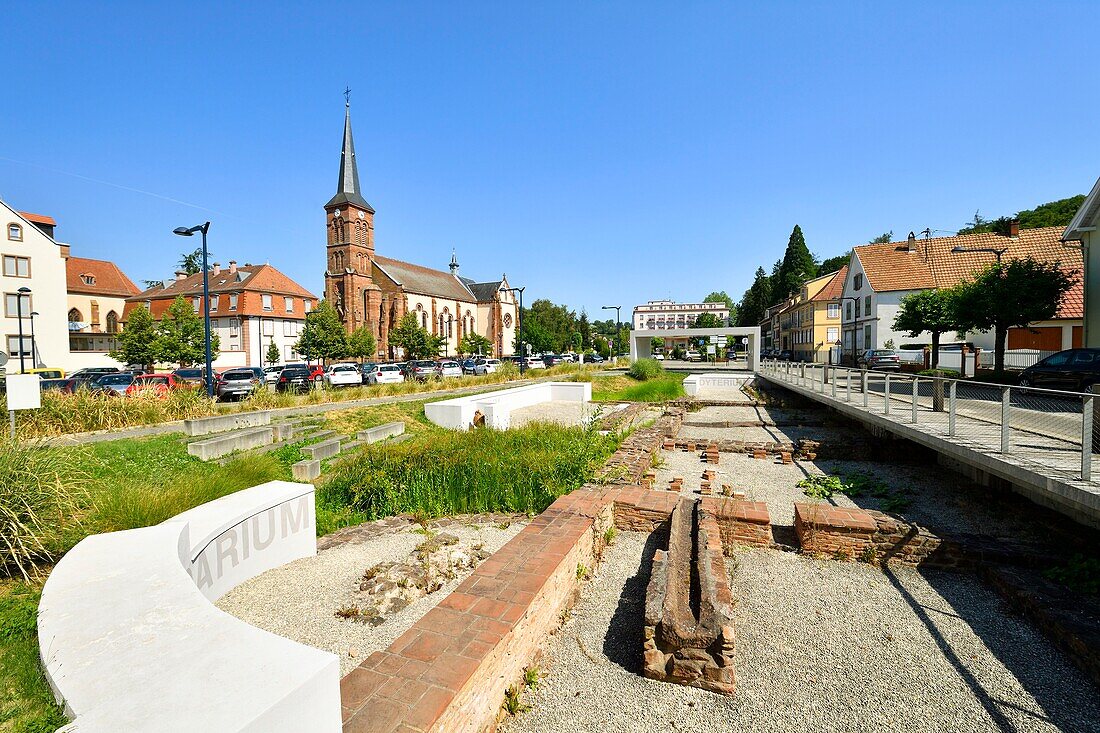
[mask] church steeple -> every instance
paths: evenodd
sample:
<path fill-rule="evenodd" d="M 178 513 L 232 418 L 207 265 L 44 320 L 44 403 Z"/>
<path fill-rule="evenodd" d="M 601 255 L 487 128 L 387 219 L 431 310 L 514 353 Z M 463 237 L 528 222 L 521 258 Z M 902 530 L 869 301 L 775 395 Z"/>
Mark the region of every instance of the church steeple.
<path fill-rule="evenodd" d="M 346 204 L 351 204 L 373 214 L 374 210 L 361 194 L 350 119 L 350 101 L 348 98 L 346 105 L 344 131 L 337 192 L 326 205 L 325 209 Z"/>
<path fill-rule="evenodd" d="M 449 266 L 450 271 L 453 276 L 458 277 L 459 269 L 459 264 L 457 260 L 456 251 L 452 248 L 452 257 Z"/>

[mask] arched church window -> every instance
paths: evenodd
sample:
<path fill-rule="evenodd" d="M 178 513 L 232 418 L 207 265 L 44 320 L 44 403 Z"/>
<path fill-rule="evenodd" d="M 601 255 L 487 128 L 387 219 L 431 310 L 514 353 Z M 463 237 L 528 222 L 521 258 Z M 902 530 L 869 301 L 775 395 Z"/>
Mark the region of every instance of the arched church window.
<path fill-rule="evenodd" d="M 79 323 L 83 322 L 82 314 L 78 309 L 73 308 L 68 311 L 68 323 Z"/>
<path fill-rule="evenodd" d="M 110 334 L 118 333 L 118 315 L 114 310 L 108 312 L 106 319 L 106 331 Z"/>
<path fill-rule="evenodd" d="M 503 323 L 505 327 L 511 327 L 512 323 L 512 317 L 510 313 L 506 313 L 503 319 Z"/>

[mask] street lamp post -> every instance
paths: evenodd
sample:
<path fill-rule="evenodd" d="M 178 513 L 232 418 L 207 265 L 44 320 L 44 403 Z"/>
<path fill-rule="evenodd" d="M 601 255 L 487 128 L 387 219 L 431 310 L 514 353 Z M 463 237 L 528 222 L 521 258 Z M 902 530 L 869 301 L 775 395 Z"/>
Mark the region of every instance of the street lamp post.
<path fill-rule="evenodd" d="M 213 378 L 212 361 L 211 326 L 210 319 L 207 235 L 211 222 L 207 221 L 203 224 L 189 228 L 179 227 L 174 230 L 174 234 L 191 237 L 197 232 L 201 232 L 202 238 L 203 303 L 204 321 L 205 372 L 204 380 L 208 397 L 213 397 L 214 383 Z"/>
<path fill-rule="evenodd" d="M 613 355 L 617 357 L 621 349 L 620 339 L 621 331 L 621 326 L 620 315 L 621 305 L 615 305 L 613 306 L 602 306 L 601 309 L 606 310 L 615 310 L 616 314 L 615 354 Z"/>
<path fill-rule="evenodd" d="M 519 369 L 521 376 L 526 372 L 527 363 L 527 358 L 522 337 L 522 326 L 523 294 L 525 287 L 517 288 L 502 288 L 500 292 L 510 292 L 519 294 L 517 317 L 516 345 L 520 353 Z"/>
<path fill-rule="evenodd" d="M 32 353 L 32 368 L 37 368 L 37 353 L 35 331 L 35 318 L 40 315 L 37 311 L 32 311 L 30 314 L 31 327 Z"/>
<path fill-rule="evenodd" d="M 18 335 L 20 362 L 20 373 L 25 373 L 25 368 L 24 359 L 25 353 L 23 331 L 23 325 L 22 302 L 25 297 L 29 297 L 31 290 L 29 287 L 24 286 L 17 289 L 17 309 Z"/>

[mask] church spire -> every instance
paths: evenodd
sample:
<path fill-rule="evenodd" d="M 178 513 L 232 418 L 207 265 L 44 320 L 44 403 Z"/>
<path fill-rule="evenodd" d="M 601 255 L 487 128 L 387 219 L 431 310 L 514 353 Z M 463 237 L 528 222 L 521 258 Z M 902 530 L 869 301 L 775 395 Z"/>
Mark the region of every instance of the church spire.
<path fill-rule="evenodd" d="M 346 103 L 343 141 L 341 155 L 339 176 L 337 192 L 326 205 L 327 208 L 344 204 L 350 204 L 374 213 L 374 210 L 361 194 L 350 119 L 350 89 L 345 91 Z"/>
<path fill-rule="evenodd" d="M 455 249 L 452 249 L 452 256 L 449 267 L 451 274 L 456 277 L 458 276 L 459 268 L 459 264 L 457 260 L 456 253 Z"/>

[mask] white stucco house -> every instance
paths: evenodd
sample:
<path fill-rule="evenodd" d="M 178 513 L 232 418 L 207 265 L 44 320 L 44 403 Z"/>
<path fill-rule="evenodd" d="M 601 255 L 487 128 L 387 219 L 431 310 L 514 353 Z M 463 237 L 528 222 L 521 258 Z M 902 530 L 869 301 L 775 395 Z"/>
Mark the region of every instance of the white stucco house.
<path fill-rule="evenodd" d="M 934 238 L 917 238 L 911 233 L 906 241 L 863 245 L 853 248 L 842 296 L 842 350 L 846 360 L 863 349 L 884 348 L 891 340 L 894 346 L 931 343 L 931 334 L 926 332 L 913 337 L 893 329 L 894 320 L 906 295 L 928 289 L 952 287 L 996 261 L 999 253 L 1005 260 L 1030 256 L 1042 261 L 1059 263 L 1065 270 L 1078 272 L 1077 282 L 1064 298 L 1054 320 L 1009 330 L 1007 346 L 1011 349 L 1054 351 L 1081 345 L 1083 304 L 1081 276 L 1082 262 L 1080 242 L 1062 242 L 1063 228 L 1055 227 L 1021 230 L 1014 226 L 1008 235 L 984 233 Z M 971 332 L 962 339 L 984 350 L 993 350 L 994 333 Z M 955 334 L 948 334 L 943 341 L 955 341 Z"/>

